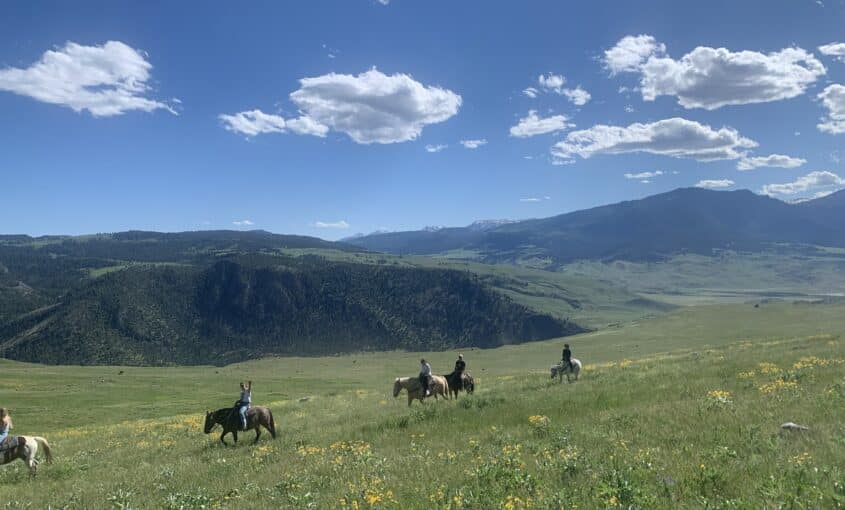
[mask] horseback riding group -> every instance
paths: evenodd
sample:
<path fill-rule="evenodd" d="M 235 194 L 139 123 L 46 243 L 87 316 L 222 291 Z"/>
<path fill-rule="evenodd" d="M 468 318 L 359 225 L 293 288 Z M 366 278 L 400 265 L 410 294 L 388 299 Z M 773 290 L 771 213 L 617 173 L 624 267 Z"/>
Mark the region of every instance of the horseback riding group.
<path fill-rule="evenodd" d="M 206 412 L 204 427 L 204 432 L 209 435 L 217 425 L 223 426 L 220 441 L 225 445 L 225 436 L 231 433 L 236 444 L 238 440 L 238 432 L 255 431 L 256 435 L 253 444 L 259 440 L 262 426 L 276 439 L 275 422 L 272 413 L 267 407 L 259 406 L 252 407 L 253 382 L 240 383 L 240 395 L 234 406 Z M 420 359 L 420 372 L 418 377 L 395 378 L 393 397 L 398 396 L 402 389 L 407 390 L 409 407 L 414 399 L 422 400 L 433 395 L 436 399 L 441 396 L 445 399 L 457 398 L 460 391 L 474 393 L 475 381 L 466 369 L 467 365 L 462 354 L 459 354 L 452 372 L 446 376 L 433 375 L 431 365 L 424 359 Z M 49 463 L 52 459 L 50 445 L 44 438 L 35 436 L 11 436 L 10 431 L 14 426 L 8 409 L 0 407 L 0 465 L 21 459 L 28 465 L 31 477 L 35 475 L 38 466 L 37 453 L 43 451 Z M 570 381 L 570 374 L 574 375 L 577 381 L 581 366 L 580 361 L 572 357 L 569 344 L 565 344 L 561 362 L 551 367 L 551 378 L 560 377 L 561 381 L 564 374 Z"/>
<path fill-rule="evenodd" d="M 420 372 L 418 377 L 402 377 L 395 378 L 393 396 L 397 397 L 403 388 L 407 391 L 409 407 L 416 398 L 422 402 L 426 397 L 433 396 L 437 399 L 441 396 L 445 399 L 457 398 L 459 391 L 474 392 L 475 386 L 474 379 L 466 370 L 466 365 L 462 353 L 458 355 L 453 372 L 445 376 L 433 375 L 431 365 L 424 359 L 420 359 Z"/>

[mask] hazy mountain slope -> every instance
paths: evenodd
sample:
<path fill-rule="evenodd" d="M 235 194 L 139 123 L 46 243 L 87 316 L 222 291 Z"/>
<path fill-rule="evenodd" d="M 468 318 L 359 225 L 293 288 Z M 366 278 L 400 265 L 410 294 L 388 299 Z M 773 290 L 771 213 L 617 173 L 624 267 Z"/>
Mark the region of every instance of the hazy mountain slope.
<path fill-rule="evenodd" d="M 405 232 L 367 236 L 350 240 L 351 244 L 369 249 L 398 253 L 434 254 L 457 250 L 477 251 L 486 261 L 515 261 L 525 257 L 550 257 L 557 264 L 583 259 L 615 260 L 650 260 L 678 253 L 710 254 L 713 249 L 760 250 L 773 243 L 798 243 L 845 247 L 845 216 L 831 213 L 845 209 L 845 191 L 820 199 L 794 205 L 746 191 L 721 192 L 690 187 L 649 197 L 546 218 L 516 222 L 480 232 L 469 228 L 453 228 L 430 232 Z"/>

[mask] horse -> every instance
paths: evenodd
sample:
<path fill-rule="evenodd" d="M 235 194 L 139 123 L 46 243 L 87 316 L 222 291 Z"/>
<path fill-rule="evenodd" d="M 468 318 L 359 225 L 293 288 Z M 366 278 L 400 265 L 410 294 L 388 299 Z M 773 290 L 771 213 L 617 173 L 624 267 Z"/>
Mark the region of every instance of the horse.
<path fill-rule="evenodd" d="M 11 436 L 7 439 L 3 450 L 0 450 L 0 465 L 7 464 L 19 459 L 25 462 L 29 469 L 29 476 L 33 477 L 37 474 L 38 463 L 37 456 L 40 450 L 43 450 L 48 463 L 52 462 L 53 457 L 49 443 L 43 437 L 33 436 L 18 436 L 13 438 Z"/>
<path fill-rule="evenodd" d="M 459 378 L 457 373 L 453 371 L 453 372 L 445 376 L 448 383 L 450 392 L 456 400 L 459 392 L 462 389 L 466 391 L 470 394 L 474 392 L 474 380 L 470 374 L 466 372 L 461 373 Z"/>
<path fill-rule="evenodd" d="M 398 396 L 402 389 L 406 389 L 408 396 L 408 406 L 410 407 L 413 400 L 418 399 L 422 402 L 426 396 L 418 377 L 403 377 L 401 378 L 396 378 L 394 384 L 393 393 L 394 399 Z M 437 401 L 438 395 L 446 399 L 451 398 L 449 394 L 449 384 L 444 376 L 431 375 L 432 390 L 432 394 Z"/>
<path fill-rule="evenodd" d="M 572 358 L 571 361 L 571 368 L 567 371 L 562 361 L 554 365 L 550 368 L 551 380 L 558 376 L 562 384 L 562 378 L 565 372 L 568 383 L 571 383 L 570 374 L 574 374 L 576 382 L 577 381 L 582 367 L 581 363 L 578 359 Z"/>
<path fill-rule="evenodd" d="M 220 441 L 225 445 L 228 445 L 224 438 L 227 434 L 231 433 L 234 439 L 236 445 L 238 441 L 238 433 L 241 423 L 239 414 L 236 408 L 230 408 L 217 409 L 217 411 L 207 411 L 205 419 L 204 432 L 209 435 L 218 423 L 223 427 L 223 431 L 220 437 Z M 261 428 L 262 426 L 269 431 L 274 440 L 276 437 L 276 429 L 274 419 L 272 413 L 268 408 L 261 406 L 256 406 L 249 409 L 246 414 L 247 420 L 247 427 L 244 431 L 255 430 L 256 434 L 253 444 L 257 443 L 261 435 Z"/>

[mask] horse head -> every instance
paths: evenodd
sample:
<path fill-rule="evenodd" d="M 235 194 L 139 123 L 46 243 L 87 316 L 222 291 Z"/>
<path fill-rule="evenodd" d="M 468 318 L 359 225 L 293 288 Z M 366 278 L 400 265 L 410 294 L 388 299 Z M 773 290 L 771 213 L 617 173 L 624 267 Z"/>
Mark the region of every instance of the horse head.
<path fill-rule="evenodd" d="M 557 376 L 558 370 L 561 368 L 557 365 L 552 365 L 550 368 L 550 378 L 553 379 Z"/>
<path fill-rule="evenodd" d="M 393 391 L 393 395 L 395 399 L 399 394 L 401 392 L 402 386 L 399 378 L 396 378 L 394 384 Z"/>
<path fill-rule="evenodd" d="M 208 410 L 206 413 L 204 425 L 204 433 L 208 434 L 212 431 L 216 424 L 216 420 L 214 418 L 214 413 Z"/>

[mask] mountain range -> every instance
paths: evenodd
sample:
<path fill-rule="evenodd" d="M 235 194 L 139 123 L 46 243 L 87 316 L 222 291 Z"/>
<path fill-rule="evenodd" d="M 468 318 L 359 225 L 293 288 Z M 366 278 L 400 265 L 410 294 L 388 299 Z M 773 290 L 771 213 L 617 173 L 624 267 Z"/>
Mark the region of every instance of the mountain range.
<path fill-rule="evenodd" d="M 347 243 L 369 250 L 398 254 L 432 255 L 460 251 L 484 262 L 519 262 L 528 259 L 547 259 L 551 268 L 577 260 L 659 260 L 678 253 L 712 254 L 714 250 L 763 250 L 783 243 L 812 246 L 845 246 L 845 190 L 817 199 L 794 204 L 746 191 L 718 191 L 695 188 L 683 188 L 641 199 L 588 209 L 546 218 L 504 223 L 481 229 L 472 226 L 419 231 L 383 233 L 349 239 Z"/>

